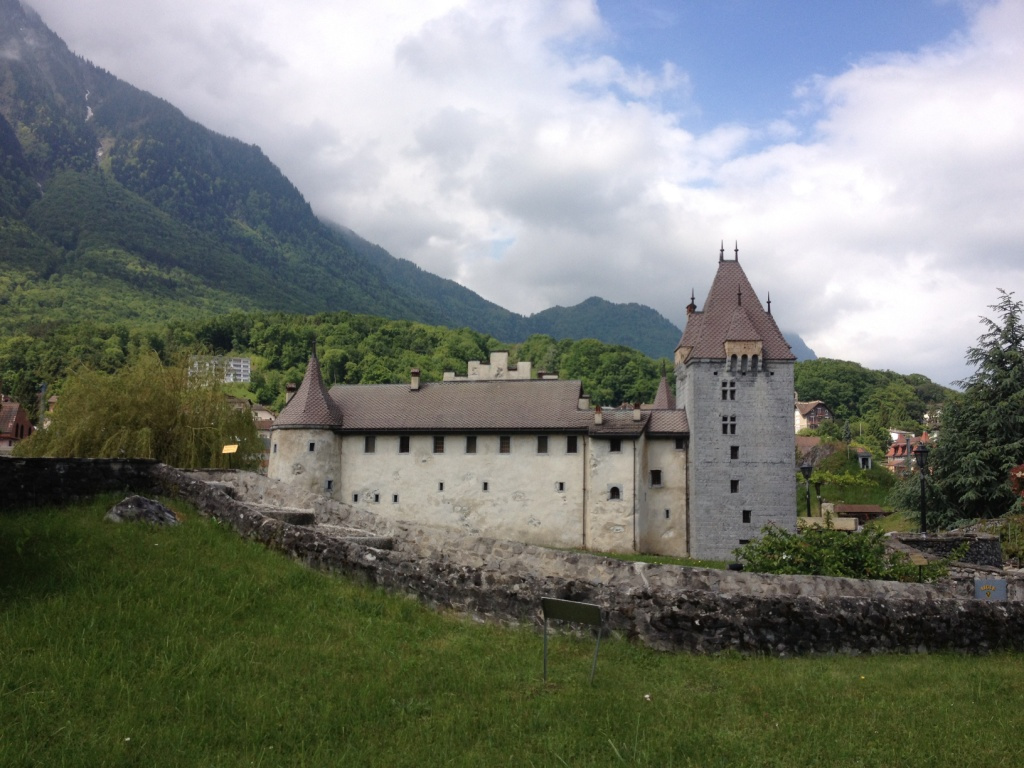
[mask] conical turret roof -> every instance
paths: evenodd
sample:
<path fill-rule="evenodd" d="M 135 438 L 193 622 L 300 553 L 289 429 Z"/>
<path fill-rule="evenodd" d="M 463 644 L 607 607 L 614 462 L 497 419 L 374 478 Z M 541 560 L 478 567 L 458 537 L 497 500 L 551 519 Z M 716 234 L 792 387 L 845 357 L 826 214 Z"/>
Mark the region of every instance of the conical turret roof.
<path fill-rule="evenodd" d="M 725 358 L 725 342 L 730 341 L 762 341 L 762 353 L 765 360 L 791 361 L 796 359 L 771 314 L 765 311 L 737 259 L 721 261 L 703 310 L 690 313 L 679 346 L 690 348 L 689 356 L 693 358 L 716 359 Z"/>
<path fill-rule="evenodd" d="M 315 352 L 310 357 L 305 375 L 301 384 L 295 394 L 282 411 L 275 422 L 275 428 L 285 427 L 292 428 L 308 427 L 313 428 L 333 428 L 342 426 L 342 413 L 330 397 L 324 384 L 318 359 Z"/>

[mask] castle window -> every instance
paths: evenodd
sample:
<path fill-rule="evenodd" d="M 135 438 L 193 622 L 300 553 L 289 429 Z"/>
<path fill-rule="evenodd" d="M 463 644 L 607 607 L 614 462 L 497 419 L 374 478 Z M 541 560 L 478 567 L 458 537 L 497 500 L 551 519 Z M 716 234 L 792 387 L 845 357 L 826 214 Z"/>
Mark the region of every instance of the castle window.
<path fill-rule="evenodd" d="M 484 481 L 482 485 L 482 490 L 485 492 L 489 491 L 489 482 L 485 481 Z"/>
<path fill-rule="evenodd" d="M 752 370 L 756 372 L 758 370 L 759 362 L 759 355 L 753 355 L 751 359 L 752 361 Z"/>
<path fill-rule="evenodd" d="M 511 451 L 511 437 L 508 435 L 500 435 L 499 438 L 499 453 L 504 454 L 509 454 Z"/>
<path fill-rule="evenodd" d="M 566 453 L 574 454 L 578 452 L 578 437 L 573 435 L 574 436 L 568 436 L 566 440 Z"/>
<path fill-rule="evenodd" d="M 668 509 L 664 509 L 665 519 L 670 519 L 670 510 Z"/>
<path fill-rule="evenodd" d="M 737 356 L 735 354 L 731 356 L 729 364 L 729 371 L 733 373 L 736 369 L 737 361 Z"/>
<path fill-rule="evenodd" d="M 393 494 L 392 498 L 392 502 L 394 503 L 398 503 L 399 499 L 399 495 L 397 494 Z"/>
<path fill-rule="evenodd" d="M 466 443 L 465 452 L 468 454 L 475 454 L 477 451 L 477 437 L 474 435 L 470 435 L 466 437 Z"/>
<path fill-rule="evenodd" d="M 609 452 L 621 452 L 621 438 L 612 438 L 609 443 Z"/>
<path fill-rule="evenodd" d="M 622 495 L 621 487 L 616 486 L 612 486 L 609 490 L 609 500 L 620 500 Z"/>
<path fill-rule="evenodd" d="M 556 490 L 559 492 L 564 492 L 565 490 L 565 483 L 561 481 L 560 481 L 556 483 Z"/>
<path fill-rule="evenodd" d="M 326 482 L 325 489 L 329 492 L 333 490 L 333 480 L 331 479 L 327 479 Z"/>
<path fill-rule="evenodd" d="M 748 356 L 744 354 L 741 358 L 741 372 L 745 373 L 748 368 Z"/>
<path fill-rule="evenodd" d="M 314 452 L 315 450 L 315 442 L 309 442 L 308 447 L 308 451 L 310 452 Z"/>
<path fill-rule="evenodd" d="M 736 434 L 736 416 L 722 416 L 722 434 L 725 435 Z"/>
<path fill-rule="evenodd" d="M 650 483 L 652 487 L 657 487 L 662 485 L 662 471 L 659 469 L 654 469 L 650 471 Z"/>
<path fill-rule="evenodd" d="M 380 494 L 378 493 L 374 493 L 373 496 L 373 502 L 375 503 L 379 503 L 380 501 Z"/>
<path fill-rule="evenodd" d="M 410 437 L 407 435 L 400 435 L 399 438 L 399 453 L 405 454 L 410 452 Z"/>
<path fill-rule="evenodd" d="M 751 510 L 742 510 L 742 522 L 748 525 L 751 521 Z"/>
<path fill-rule="evenodd" d="M 738 493 L 739 489 L 739 480 L 730 480 L 730 493 Z"/>
<path fill-rule="evenodd" d="M 548 451 L 548 436 L 542 435 L 537 437 L 537 454 L 546 454 Z"/>
<path fill-rule="evenodd" d="M 683 450 L 685 447 L 685 442 L 684 438 L 680 437 L 675 437 L 675 450 Z"/>
<path fill-rule="evenodd" d="M 747 539 L 740 539 L 739 541 L 739 545 L 743 546 L 749 543 L 749 540 Z"/>
<path fill-rule="evenodd" d="M 438 490 L 439 492 L 444 491 L 444 482 L 439 482 L 438 485 Z"/>
<path fill-rule="evenodd" d="M 723 401 L 728 400 L 736 400 L 736 385 L 735 381 L 723 381 L 721 385 L 721 398 Z"/>
<path fill-rule="evenodd" d="M 354 503 L 358 503 L 359 499 L 359 495 L 358 493 L 354 493 L 352 497 L 352 502 Z"/>
<path fill-rule="evenodd" d="M 739 446 L 730 446 L 730 457 L 733 461 L 739 459 Z"/>
<path fill-rule="evenodd" d="M 433 438 L 433 452 L 436 454 L 443 454 L 445 445 L 445 437 L 442 435 L 435 435 Z"/>
<path fill-rule="evenodd" d="M 364 438 L 364 452 L 369 454 L 375 452 L 375 435 L 366 435 Z"/>
<path fill-rule="evenodd" d="M 278 446 L 277 443 L 274 443 L 272 448 L 272 452 L 276 454 Z"/>

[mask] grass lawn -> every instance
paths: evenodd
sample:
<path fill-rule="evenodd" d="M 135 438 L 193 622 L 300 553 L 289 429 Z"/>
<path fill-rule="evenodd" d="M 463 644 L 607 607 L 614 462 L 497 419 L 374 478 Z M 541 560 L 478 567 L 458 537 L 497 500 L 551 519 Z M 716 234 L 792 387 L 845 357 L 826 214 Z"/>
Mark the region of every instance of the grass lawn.
<path fill-rule="evenodd" d="M 533 628 L 501 628 L 427 610 L 414 601 L 309 570 L 175 504 L 185 523 L 170 529 L 102 521 L 113 496 L 75 508 L 0 515 L 0 766 L 615 766 L 1021 766 L 1020 734 L 1024 728 L 1024 657 L 1015 655 L 777 658 L 701 657 L 656 653 L 620 640 L 603 641 L 594 686 L 588 683 L 593 640 L 559 635 L 549 647 L 549 682 L 541 680 L 542 638 Z"/>

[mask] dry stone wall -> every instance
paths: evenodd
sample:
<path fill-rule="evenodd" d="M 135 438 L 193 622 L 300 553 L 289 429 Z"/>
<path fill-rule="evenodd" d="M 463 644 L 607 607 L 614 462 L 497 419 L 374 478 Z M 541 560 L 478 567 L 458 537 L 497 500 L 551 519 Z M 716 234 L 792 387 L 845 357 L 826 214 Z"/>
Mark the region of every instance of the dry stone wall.
<path fill-rule="evenodd" d="M 760 654 L 855 653 L 946 651 L 979 652 L 1024 648 L 1024 597 L 1019 579 L 1011 582 L 1008 602 L 985 602 L 966 597 L 964 583 L 906 584 L 812 577 L 779 576 L 623 562 L 586 554 L 555 551 L 509 541 L 459 536 L 443 530 L 392 522 L 315 496 L 291 498 L 267 479 L 241 473 L 200 474 L 183 472 L 161 465 L 151 465 L 136 490 L 181 497 L 249 539 L 257 540 L 312 567 L 348 575 L 390 590 L 414 594 L 428 603 L 498 621 L 539 624 L 540 597 L 552 597 L 596 603 L 604 609 L 609 630 L 660 650 L 702 652 L 735 651 Z M 267 508 L 313 508 L 319 522 L 315 527 L 298 526 L 262 514 Z"/>

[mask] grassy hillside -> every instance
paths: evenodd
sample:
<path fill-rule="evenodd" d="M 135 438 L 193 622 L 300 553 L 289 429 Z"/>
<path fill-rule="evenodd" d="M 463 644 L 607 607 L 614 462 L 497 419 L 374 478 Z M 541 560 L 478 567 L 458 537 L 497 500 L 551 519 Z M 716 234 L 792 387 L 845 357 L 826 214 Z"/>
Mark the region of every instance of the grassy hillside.
<path fill-rule="evenodd" d="M 652 652 L 616 637 L 602 642 L 594 684 L 587 684 L 594 644 L 589 637 L 556 636 L 549 645 L 549 681 L 541 679 L 542 637 L 533 627 L 501 628 L 427 610 L 415 601 L 313 571 L 249 542 L 179 506 L 184 524 L 169 528 L 102 521 L 115 496 L 81 506 L 0 516 L 0 703 L 0 765 L 436 766 L 527 765 L 744 766 L 1011 766 L 1019 759 L 1018 726 L 1024 725 L 1024 661 L 1019 655 L 963 656 L 934 655 L 796 658 L 699 657 Z M 963 710 L 982 710 L 995 700 L 1001 703 L 999 728 L 980 728 Z"/>

